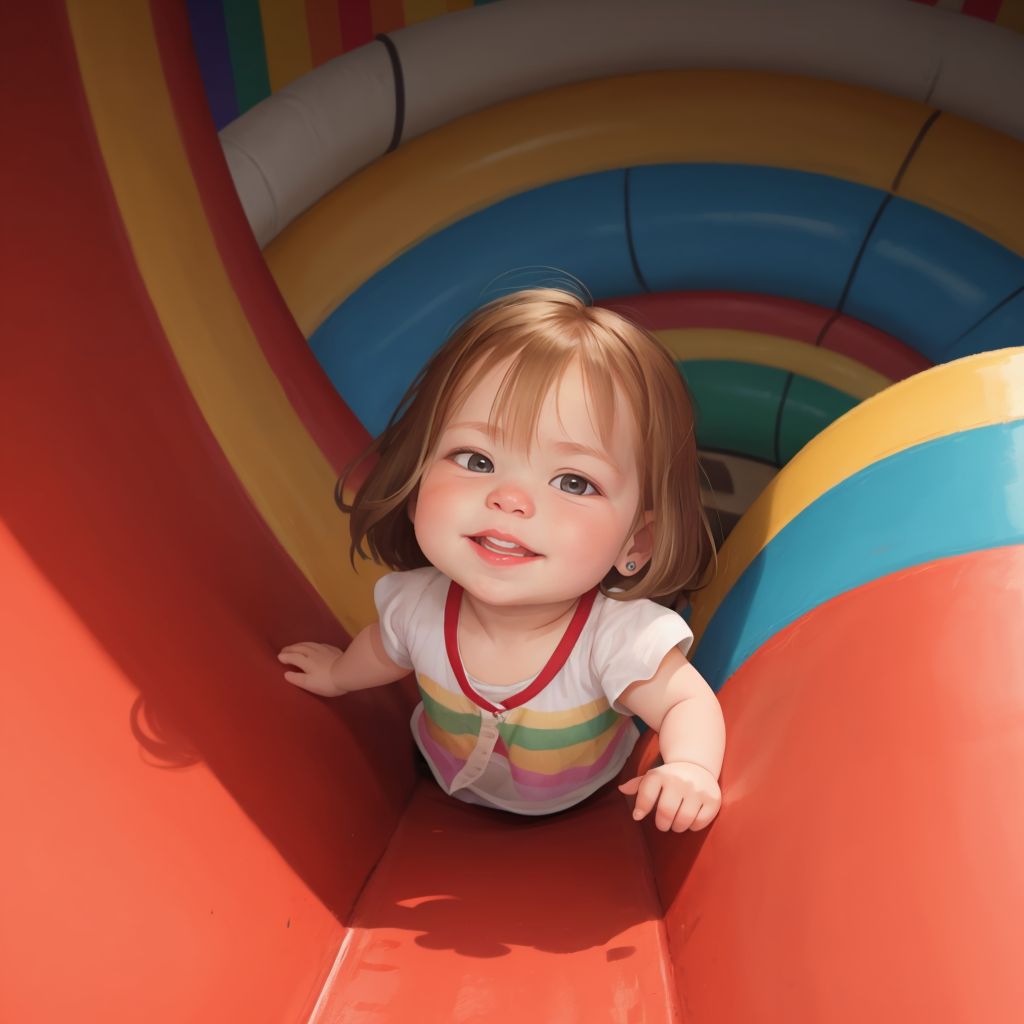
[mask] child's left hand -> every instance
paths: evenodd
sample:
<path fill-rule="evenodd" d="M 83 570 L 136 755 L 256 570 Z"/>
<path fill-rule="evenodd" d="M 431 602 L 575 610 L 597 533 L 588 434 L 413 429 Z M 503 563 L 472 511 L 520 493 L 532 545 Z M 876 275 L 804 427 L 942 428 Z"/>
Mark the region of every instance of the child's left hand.
<path fill-rule="evenodd" d="M 635 820 L 643 819 L 657 803 L 655 823 L 658 830 L 680 832 L 690 829 L 698 832 L 712 822 L 721 807 L 721 792 L 716 778 L 704 767 L 688 762 L 673 762 L 655 767 L 641 777 L 636 777 L 619 786 L 619 790 L 627 795 L 637 794 L 633 815 Z"/>

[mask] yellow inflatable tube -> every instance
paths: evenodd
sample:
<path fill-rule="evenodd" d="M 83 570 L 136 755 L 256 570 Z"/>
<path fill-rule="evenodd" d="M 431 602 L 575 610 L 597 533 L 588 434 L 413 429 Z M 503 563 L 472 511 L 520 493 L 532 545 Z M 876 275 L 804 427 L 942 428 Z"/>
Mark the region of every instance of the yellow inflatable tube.
<path fill-rule="evenodd" d="M 640 74 L 574 84 L 511 101 L 455 121 L 406 144 L 346 181 L 294 222 L 265 249 L 265 257 L 294 316 L 307 336 L 355 289 L 403 251 L 455 221 L 511 195 L 563 179 L 615 168 L 674 162 L 724 162 L 765 165 L 825 174 L 888 190 L 931 111 L 922 104 L 836 83 L 780 74 L 688 70 Z"/>

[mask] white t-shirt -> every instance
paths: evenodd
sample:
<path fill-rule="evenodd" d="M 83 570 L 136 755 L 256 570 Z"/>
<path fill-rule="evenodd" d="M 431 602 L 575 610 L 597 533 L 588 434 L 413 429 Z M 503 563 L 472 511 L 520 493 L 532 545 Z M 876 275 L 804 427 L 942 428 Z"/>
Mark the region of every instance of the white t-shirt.
<path fill-rule="evenodd" d="M 393 661 L 414 670 L 422 699 L 411 717 L 412 735 L 443 790 L 468 802 L 528 815 L 552 813 L 578 803 L 617 775 L 640 735 L 628 710 L 615 702 L 633 682 L 651 678 L 672 646 L 686 653 L 693 639 L 687 623 L 675 612 L 646 599 L 616 601 L 598 593 L 568 658 L 545 687 L 520 706 L 505 711 L 500 706 L 531 685 L 532 678 L 513 686 L 495 686 L 465 674 L 470 691 L 495 710 L 484 709 L 462 689 L 446 649 L 444 617 L 451 581 L 433 566 L 382 576 L 374 591 L 384 649 Z"/>

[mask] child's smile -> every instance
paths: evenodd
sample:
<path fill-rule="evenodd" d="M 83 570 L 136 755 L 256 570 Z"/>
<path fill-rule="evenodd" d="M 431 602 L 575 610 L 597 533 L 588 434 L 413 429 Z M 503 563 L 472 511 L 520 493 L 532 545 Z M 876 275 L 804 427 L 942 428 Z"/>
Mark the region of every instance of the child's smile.
<path fill-rule="evenodd" d="M 482 557 L 491 564 L 503 564 L 512 565 L 525 563 L 541 557 L 540 553 L 529 550 L 517 538 L 495 531 L 488 533 L 482 533 L 468 538 L 475 543 Z"/>
<path fill-rule="evenodd" d="M 420 484 L 413 517 L 417 540 L 426 557 L 478 601 L 486 605 L 549 606 L 574 600 L 602 581 L 624 552 L 639 504 L 639 484 L 636 463 L 636 429 L 626 408 L 617 405 L 607 444 L 594 424 L 579 365 L 571 363 L 558 385 L 552 386 L 541 409 L 535 440 L 529 451 L 514 445 L 490 425 L 491 409 L 508 364 L 503 363 L 487 374 L 452 413 Z"/>

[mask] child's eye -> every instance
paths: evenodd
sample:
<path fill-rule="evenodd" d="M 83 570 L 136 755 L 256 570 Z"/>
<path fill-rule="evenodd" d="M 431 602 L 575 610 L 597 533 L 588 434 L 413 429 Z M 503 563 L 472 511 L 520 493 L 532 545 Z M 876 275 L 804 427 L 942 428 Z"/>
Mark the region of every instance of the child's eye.
<path fill-rule="evenodd" d="M 471 451 L 460 451 L 452 454 L 451 459 L 458 465 L 473 472 L 484 473 L 489 473 L 494 471 L 494 466 L 492 461 L 485 456 L 477 452 Z"/>
<path fill-rule="evenodd" d="M 577 474 L 565 473 L 553 478 L 551 485 L 566 493 L 578 496 L 586 496 L 599 493 L 594 485 L 586 478 Z"/>

